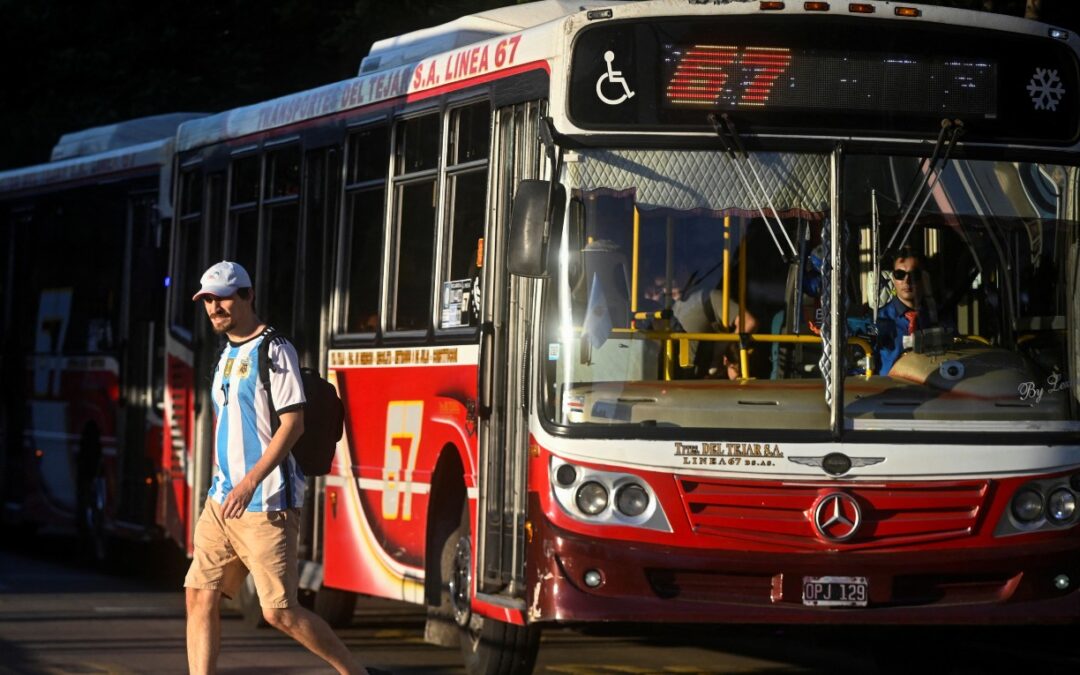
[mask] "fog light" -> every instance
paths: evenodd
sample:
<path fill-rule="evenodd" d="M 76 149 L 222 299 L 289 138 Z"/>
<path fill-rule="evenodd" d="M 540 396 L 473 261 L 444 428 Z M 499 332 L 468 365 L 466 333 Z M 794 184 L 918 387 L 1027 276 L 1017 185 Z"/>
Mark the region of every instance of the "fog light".
<path fill-rule="evenodd" d="M 574 466 L 567 464 L 562 464 L 556 471 L 556 480 L 558 484 L 567 487 L 571 486 L 577 479 L 577 472 Z"/>
<path fill-rule="evenodd" d="M 608 490 L 601 484 L 594 481 L 588 481 L 579 488 L 576 494 L 576 503 L 579 509 L 584 513 L 588 515 L 597 515 L 606 509 L 608 504 Z"/>
<path fill-rule="evenodd" d="M 643 487 L 634 482 L 619 489 L 616 495 L 616 508 L 622 513 L 627 516 L 634 517 L 641 515 L 648 508 L 649 502 L 649 495 Z"/>
<path fill-rule="evenodd" d="M 1055 577 L 1053 581 L 1056 589 L 1062 591 L 1068 590 L 1071 584 L 1071 579 L 1066 575 L 1062 574 Z"/>
<path fill-rule="evenodd" d="M 1075 513 L 1076 509 L 1076 498 L 1074 494 L 1065 488 L 1059 488 L 1050 494 L 1047 500 L 1047 515 L 1053 522 L 1062 523 L 1071 519 Z"/>
<path fill-rule="evenodd" d="M 584 575 L 584 583 L 590 588 L 596 588 L 600 586 L 603 580 L 601 573 L 597 570 L 587 570 Z"/>
<path fill-rule="evenodd" d="M 1043 501 L 1041 495 L 1037 492 L 1028 488 L 1020 491 L 1016 494 L 1012 502 L 1012 514 L 1019 521 L 1023 523 L 1030 523 L 1039 519 L 1043 513 Z"/>

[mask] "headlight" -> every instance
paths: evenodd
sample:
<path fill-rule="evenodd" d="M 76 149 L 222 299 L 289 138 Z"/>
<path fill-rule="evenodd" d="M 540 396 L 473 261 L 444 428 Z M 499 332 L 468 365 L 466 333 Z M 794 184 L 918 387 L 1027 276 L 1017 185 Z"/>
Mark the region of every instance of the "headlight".
<path fill-rule="evenodd" d="M 618 511 L 627 516 L 634 517 L 641 515 L 648 508 L 649 502 L 649 495 L 643 487 L 634 482 L 619 489 L 616 495 L 616 507 Z"/>
<path fill-rule="evenodd" d="M 1076 498 L 1074 494 L 1065 488 L 1059 488 L 1051 493 L 1047 500 L 1047 514 L 1050 520 L 1056 523 L 1061 523 L 1070 520 L 1076 512 Z"/>
<path fill-rule="evenodd" d="M 1019 521 L 1023 523 L 1030 523 L 1039 519 L 1043 514 L 1043 501 L 1041 495 L 1028 487 L 1019 491 L 1014 497 L 1012 503 L 1012 512 L 1014 517 Z"/>
<path fill-rule="evenodd" d="M 607 508 L 608 502 L 608 490 L 601 484 L 594 481 L 588 481 L 580 486 L 576 494 L 576 505 L 582 512 L 588 515 L 596 515 L 602 512 Z"/>
<path fill-rule="evenodd" d="M 558 484 L 564 487 L 572 486 L 577 479 L 577 470 L 573 465 L 567 464 L 562 464 L 557 468 L 555 477 Z"/>

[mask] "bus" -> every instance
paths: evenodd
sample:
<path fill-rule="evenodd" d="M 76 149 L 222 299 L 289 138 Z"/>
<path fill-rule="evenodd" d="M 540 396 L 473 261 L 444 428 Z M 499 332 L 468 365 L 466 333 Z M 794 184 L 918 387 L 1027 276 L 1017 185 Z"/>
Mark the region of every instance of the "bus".
<path fill-rule="evenodd" d="M 0 333 L 3 345 L 0 355 L 4 399 L 0 411 L 0 472 L 4 522 L 28 529 L 47 528 L 78 534 L 92 558 L 104 562 L 110 538 L 157 539 L 177 517 L 177 507 L 158 489 L 168 468 L 160 463 L 163 360 L 163 324 L 174 140 L 178 125 L 196 114 L 167 114 L 65 134 L 54 148 L 50 162 L 0 173 Z"/>
<path fill-rule="evenodd" d="M 358 595 L 393 598 L 427 607 L 426 640 L 460 648 L 470 673 L 528 672 L 545 626 L 611 622 L 854 624 L 1060 624 L 1080 623 L 1080 380 L 1079 39 L 1066 30 L 1017 18 L 890 2 L 544 1 L 487 11 L 375 43 L 353 79 L 181 123 L 176 132 L 163 337 L 159 498 L 176 507 L 169 531 L 186 549 L 212 473 L 211 413 L 206 382 L 220 348 L 190 297 L 204 268 L 225 257 L 253 272 L 259 315 L 292 338 L 302 361 L 334 382 L 346 407 L 345 431 L 329 476 L 311 480 L 302 533 L 302 587 L 314 592 L 315 610 L 336 625 L 349 621 Z"/>
<path fill-rule="evenodd" d="M 294 337 L 304 363 L 324 370 L 346 404 L 345 432 L 330 475 L 314 482 L 304 532 L 305 578 L 320 614 L 337 624 L 348 621 L 357 595 L 394 598 L 428 607 L 427 640 L 461 648 L 469 673 L 524 672 L 533 666 L 543 626 L 597 622 L 946 624 L 1080 621 L 1079 557 L 1080 429 L 1077 158 L 1079 81 L 1076 36 L 1051 26 L 1008 17 L 883 2 L 548 2 L 486 11 L 374 44 L 354 79 L 185 123 L 177 137 L 177 195 L 167 332 L 166 435 L 190 450 L 192 523 L 209 480 L 209 409 L 194 383 L 216 353 L 188 298 L 201 269 L 225 256 L 255 271 L 259 315 Z M 916 261 L 921 325 L 891 319 L 898 253 Z"/>

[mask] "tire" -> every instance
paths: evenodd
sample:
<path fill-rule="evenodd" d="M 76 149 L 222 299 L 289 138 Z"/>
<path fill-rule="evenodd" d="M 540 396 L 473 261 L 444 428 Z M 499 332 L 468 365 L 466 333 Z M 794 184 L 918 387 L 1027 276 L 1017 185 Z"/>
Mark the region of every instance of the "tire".
<path fill-rule="evenodd" d="M 106 487 L 102 464 L 102 450 L 99 431 L 97 425 L 91 422 L 84 428 L 80 439 L 78 455 L 76 459 L 76 528 L 85 559 L 88 563 L 101 570 L 109 569 L 110 543 L 105 527 L 106 495 Z"/>
<path fill-rule="evenodd" d="M 92 501 L 85 513 L 85 546 L 91 562 L 100 569 L 109 569 L 112 549 L 112 543 L 105 530 L 105 516 L 104 512 L 105 500 L 105 478 L 99 475 L 93 482 Z"/>
<path fill-rule="evenodd" d="M 440 546 L 440 556 L 437 571 L 439 582 L 438 604 L 428 606 L 425 627 L 425 642 L 448 648 L 458 648 L 460 644 L 461 627 L 458 622 L 458 617 L 462 611 L 458 606 L 464 604 L 464 610 L 468 611 L 468 599 L 453 598 L 461 584 L 453 576 L 456 548 L 461 538 L 461 515 L 453 525 L 453 529 L 432 542 L 433 546 Z M 435 578 L 435 570 L 429 570 L 429 575 Z M 439 523 L 444 527 L 451 527 L 450 523 Z"/>
<path fill-rule="evenodd" d="M 466 671 L 471 675 L 506 675 L 531 673 L 535 665 L 540 639 L 540 629 L 535 626 L 519 626 L 501 622 L 474 614 L 471 610 L 472 575 L 472 551 L 468 507 L 467 501 L 462 510 L 461 522 L 444 547 L 444 552 L 453 551 L 453 555 L 443 555 L 442 575 L 444 588 L 448 591 L 454 619 L 460 630 L 460 647 Z"/>
<path fill-rule="evenodd" d="M 351 625 L 357 602 L 357 593 L 322 586 L 316 593 L 314 599 L 313 611 L 334 629 L 345 628 Z"/>
<path fill-rule="evenodd" d="M 249 573 L 245 578 L 235 602 L 242 616 L 242 620 L 245 625 L 252 628 L 264 628 L 270 626 L 264 618 L 257 591 L 252 577 Z"/>

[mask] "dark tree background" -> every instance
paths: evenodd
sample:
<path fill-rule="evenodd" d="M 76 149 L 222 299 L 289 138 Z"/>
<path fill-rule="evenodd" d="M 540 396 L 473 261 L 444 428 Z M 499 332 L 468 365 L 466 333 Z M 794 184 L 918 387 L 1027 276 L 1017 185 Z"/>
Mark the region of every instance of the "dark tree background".
<path fill-rule="evenodd" d="M 374 40 L 437 24 L 482 9 L 512 4 L 515 0 L 156 0 L 81 0 L 0 0 L 0 170 L 47 161 L 52 147 L 61 133 L 153 114 L 185 111 L 214 112 L 351 77 Z M 1021 15 L 1040 10 L 1043 20 L 1073 28 L 1076 0 L 946 0 L 935 3 Z"/>

